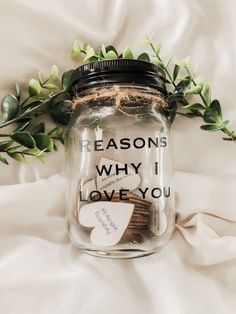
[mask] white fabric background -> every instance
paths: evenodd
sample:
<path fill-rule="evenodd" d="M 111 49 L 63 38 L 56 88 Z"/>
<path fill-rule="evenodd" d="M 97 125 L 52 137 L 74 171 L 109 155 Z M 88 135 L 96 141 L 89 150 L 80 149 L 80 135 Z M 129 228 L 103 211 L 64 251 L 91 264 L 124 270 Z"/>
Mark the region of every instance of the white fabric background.
<path fill-rule="evenodd" d="M 0 164 L 0 314 L 50 314 L 55 312 L 61 314 L 126 313 L 139 314 L 208 314 L 235 313 L 236 299 L 236 169 L 235 164 L 236 144 L 222 141 L 221 133 L 209 134 L 200 130 L 201 121 L 178 118 L 174 125 L 177 210 L 177 226 L 175 234 L 167 246 L 154 256 L 130 261 L 113 261 L 93 258 L 81 253 L 70 244 L 66 232 L 64 214 L 64 197 L 65 183 L 62 172 L 64 156 L 63 151 L 48 156 L 46 165 L 33 161 L 25 163 L 12 162 L 10 166 Z M 46 74 L 53 63 L 57 63 L 62 71 L 77 65 L 69 59 L 68 55 L 75 38 L 96 45 L 113 42 L 117 47 L 132 46 L 137 52 L 143 50 L 139 44 L 147 34 L 154 34 L 157 40 L 163 42 L 163 57 L 191 56 L 192 64 L 197 65 L 199 73 L 212 82 L 213 93 L 224 105 L 224 115 L 230 118 L 231 126 L 236 130 L 236 114 L 234 97 L 236 68 L 236 38 L 235 1 L 231 0 L 155 0 L 86 0 L 49 0 L 0 0 L 1 15 L 0 22 L 1 55 L 0 62 L 0 97 L 12 90 L 16 81 L 22 84 L 32 77 L 36 77 L 38 70 Z"/>

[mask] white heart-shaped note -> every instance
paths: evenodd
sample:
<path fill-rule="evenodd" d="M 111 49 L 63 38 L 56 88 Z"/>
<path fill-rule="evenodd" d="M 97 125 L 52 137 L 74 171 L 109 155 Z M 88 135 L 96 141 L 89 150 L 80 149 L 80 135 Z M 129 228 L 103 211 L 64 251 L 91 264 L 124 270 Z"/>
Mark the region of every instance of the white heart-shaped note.
<path fill-rule="evenodd" d="M 126 164 L 102 157 L 97 168 L 97 188 L 101 191 L 105 190 L 108 192 L 112 192 L 112 190 L 128 189 L 131 191 L 136 189 L 140 185 L 141 178 L 135 171 L 135 166 L 138 167 L 137 163 L 132 168 Z"/>
<path fill-rule="evenodd" d="M 81 207 L 79 211 L 79 221 L 82 226 L 90 228 L 93 228 L 91 232 L 90 239 L 92 244 L 99 246 L 113 246 L 117 244 L 121 239 L 123 235 L 129 224 L 132 215 L 134 210 L 134 204 L 124 203 L 118 202 L 120 203 L 112 202 L 102 201 L 100 202 L 95 202 L 87 204 Z"/>

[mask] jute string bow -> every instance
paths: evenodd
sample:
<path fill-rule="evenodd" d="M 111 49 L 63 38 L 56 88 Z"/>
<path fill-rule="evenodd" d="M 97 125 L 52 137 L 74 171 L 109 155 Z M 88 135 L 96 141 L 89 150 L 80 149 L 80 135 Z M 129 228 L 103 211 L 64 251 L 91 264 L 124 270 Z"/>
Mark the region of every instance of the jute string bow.
<path fill-rule="evenodd" d="M 139 101 L 146 101 L 148 100 L 152 102 L 157 104 L 161 107 L 165 107 L 168 105 L 162 95 L 158 94 L 154 94 L 146 92 L 142 92 L 137 89 L 133 88 L 127 88 L 121 87 L 117 85 L 112 86 L 114 87 L 103 88 L 90 94 L 82 96 L 78 95 L 72 100 L 72 105 L 74 109 L 78 106 L 85 104 L 91 101 L 95 101 L 101 99 L 113 99 L 115 108 L 119 110 L 122 106 L 122 104 L 135 101 L 137 98 Z"/>

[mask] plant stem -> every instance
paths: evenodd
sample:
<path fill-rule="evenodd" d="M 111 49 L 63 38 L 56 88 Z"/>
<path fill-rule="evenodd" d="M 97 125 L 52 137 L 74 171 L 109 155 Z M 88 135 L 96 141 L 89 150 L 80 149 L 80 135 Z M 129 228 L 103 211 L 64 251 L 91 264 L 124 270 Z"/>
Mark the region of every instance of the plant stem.
<path fill-rule="evenodd" d="M 186 70 L 191 80 L 195 87 L 196 85 L 197 87 L 197 84 L 192 75 L 188 67 L 185 67 Z M 199 95 L 203 102 L 206 108 L 208 107 L 208 103 L 207 102 L 203 96 L 201 92 L 200 91 Z"/>
<path fill-rule="evenodd" d="M 177 86 L 173 80 L 171 75 L 166 66 L 163 68 L 166 73 L 167 76 L 173 86 L 174 86 L 178 91 Z M 160 54 L 156 53 L 155 48 L 153 44 L 154 43 L 151 43 L 149 44 L 151 48 L 155 54 L 156 57 L 163 65 L 164 63 L 162 59 L 159 55 Z"/>
<path fill-rule="evenodd" d="M 44 85 L 51 79 L 46 79 L 45 81 L 41 83 L 41 86 L 44 87 Z"/>
<path fill-rule="evenodd" d="M 229 138 L 230 140 L 235 141 L 236 141 L 236 134 L 235 136 L 234 131 L 232 131 L 225 127 L 226 128 L 221 129 L 222 132 L 226 134 Z"/>
<path fill-rule="evenodd" d="M 4 123 L 0 124 L 0 128 L 3 128 L 24 118 L 28 115 L 31 114 L 47 103 L 49 101 L 47 98 L 47 100 L 38 105 L 30 110 L 27 110 L 20 115 L 15 118 Z"/>
<path fill-rule="evenodd" d="M 177 92 L 181 92 L 182 93 L 182 91 L 180 91 L 178 87 L 172 78 L 172 77 L 168 69 L 167 68 L 168 64 L 169 65 L 170 60 L 168 63 L 167 67 L 166 64 L 165 66 L 164 64 L 164 68 L 163 68 L 170 82 L 173 86 L 174 88 Z M 163 65 L 164 63 L 162 59 L 158 53 L 156 53 L 155 48 L 153 44 L 154 43 L 151 43 L 149 44 L 151 48 L 155 54 L 156 57 Z M 184 97 L 183 99 L 185 104 L 189 104 L 188 103 Z"/>
<path fill-rule="evenodd" d="M 149 43 L 149 44 L 155 55 L 155 56 L 164 66 L 163 68 L 170 82 L 174 87 L 177 92 L 181 92 L 173 80 L 171 75 L 167 68 L 168 65 L 165 65 L 162 59 L 156 51 L 154 46 L 152 42 Z M 221 129 L 221 131 L 227 135 L 229 140 L 234 141 L 236 141 L 236 136 L 234 132 L 225 127 L 226 128 Z M 188 67 L 186 65 L 185 69 L 188 75 L 194 86 L 197 86 L 197 84 Z M 209 106 L 207 102 L 207 101 L 202 94 L 202 92 L 200 92 L 199 95 L 202 101 L 205 108 L 206 110 Z M 180 112 L 177 112 L 175 113 L 183 116 L 186 116 L 186 114 Z M 185 99 L 186 103 L 188 103 Z"/>
<path fill-rule="evenodd" d="M 236 137 L 234 133 L 234 131 L 232 131 L 225 127 L 226 128 L 221 129 L 221 131 L 227 135 L 232 141 L 236 141 Z M 190 78 L 194 85 L 195 86 L 197 86 L 197 84 L 194 79 L 188 67 L 185 68 Z M 200 91 L 199 95 L 203 102 L 205 106 L 205 108 L 208 108 L 209 107 L 207 102 L 205 98 L 204 97 Z"/>
<path fill-rule="evenodd" d="M 9 134 L 0 134 L 0 137 L 9 137 Z"/>

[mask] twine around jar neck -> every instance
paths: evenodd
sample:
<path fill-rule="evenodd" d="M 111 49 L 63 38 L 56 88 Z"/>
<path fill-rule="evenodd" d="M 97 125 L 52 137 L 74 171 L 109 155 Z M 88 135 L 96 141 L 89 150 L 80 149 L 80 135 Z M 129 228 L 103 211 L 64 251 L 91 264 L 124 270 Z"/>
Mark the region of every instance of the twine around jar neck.
<path fill-rule="evenodd" d="M 76 95 L 72 101 L 72 106 L 74 109 L 83 104 L 85 104 L 91 101 L 97 100 L 100 99 L 114 99 L 114 107 L 118 109 L 122 107 L 121 103 L 132 101 L 133 101 L 137 98 L 139 98 L 139 102 L 141 100 L 150 100 L 157 103 L 160 107 L 164 107 L 168 106 L 164 98 L 161 94 L 153 94 L 146 92 L 140 92 L 136 89 L 124 88 L 125 87 L 120 88 L 120 86 L 116 85 L 112 86 L 114 87 L 109 87 L 103 88 L 88 95 L 83 96 L 77 95 Z"/>

